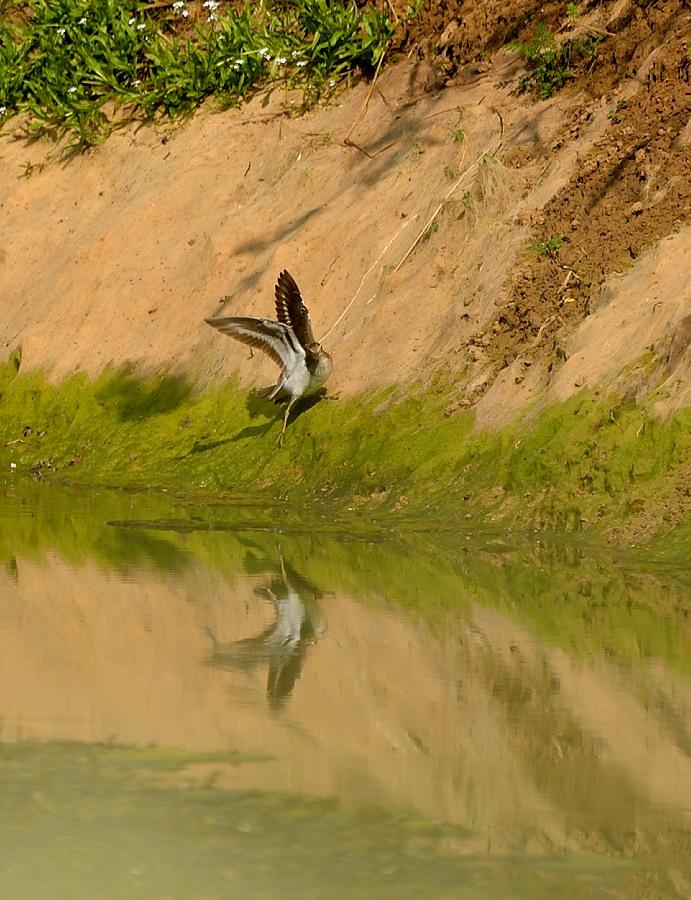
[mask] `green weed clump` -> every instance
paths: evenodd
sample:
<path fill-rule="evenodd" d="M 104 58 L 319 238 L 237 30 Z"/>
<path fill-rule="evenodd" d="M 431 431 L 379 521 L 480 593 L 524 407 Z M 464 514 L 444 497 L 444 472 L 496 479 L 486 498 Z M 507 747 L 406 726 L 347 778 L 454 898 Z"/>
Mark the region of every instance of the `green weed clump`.
<path fill-rule="evenodd" d="M 534 242 L 529 245 L 528 252 L 535 252 L 541 258 L 548 256 L 553 259 L 558 253 L 563 243 L 569 241 L 568 237 L 561 235 L 555 235 L 547 241 L 543 242 Z"/>
<path fill-rule="evenodd" d="M 603 37 L 591 38 L 578 41 L 567 40 L 560 42 L 544 23 L 538 22 L 535 26 L 532 39 L 527 42 L 516 41 L 509 44 L 509 49 L 516 50 L 523 59 L 528 63 L 530 70 L 520 83 L 520 90 L 525 91 L 535 91 L 541 99 L 547 99 L 562 88 L 573 76 L 573 66 L 583 61 L 594 63 L 597 57 L 597 47 Z"/>
<path fill-rule="evenodd" d="M 28 112 L 32 132 L 70 134 L 72 148 L 84 149 L 102 140 L 113 128 L 135 116 L 147 118 L 162 113 L 171 115 L 189 111 L 210 96 L 224 105 L 234 105 L 263 83 L 281 78 L 288 86 L 305 87 L 307 103 L 358 68 L 372 71 L 383 55 L 394 29 L 388 17 L 373 6 L 360 10 L 352 3 L 303 0 L 293 3 L 263 2 L 235 11 L 226 0 L 207 0 L 192 10 L 184 0 L 163 4 L 132 0 L 11 0 L 0 5 L 0 123 L 15 113 Z"/>

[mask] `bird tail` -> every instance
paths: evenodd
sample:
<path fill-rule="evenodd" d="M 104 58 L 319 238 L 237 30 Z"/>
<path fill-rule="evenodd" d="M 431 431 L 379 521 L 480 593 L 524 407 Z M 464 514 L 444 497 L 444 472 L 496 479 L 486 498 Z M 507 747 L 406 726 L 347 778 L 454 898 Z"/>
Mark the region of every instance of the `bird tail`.
<path fill-rule="evenodd" d="M 262 399 L 271 400 L 277 403 L 283 401 L 286 397 L 278 386 L 268 386 L 263 388 L 255 389 L 252 392 L 254 396 Z"/>

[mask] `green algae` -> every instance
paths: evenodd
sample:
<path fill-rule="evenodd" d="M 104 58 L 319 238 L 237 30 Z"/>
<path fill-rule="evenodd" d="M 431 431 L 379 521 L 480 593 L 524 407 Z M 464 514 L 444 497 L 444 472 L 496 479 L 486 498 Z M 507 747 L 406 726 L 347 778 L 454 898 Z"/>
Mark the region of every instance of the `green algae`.
<path fill-rule="evenodd" d="M 175 491 L 178 495 L 223 505 L 230 498 L 260 496 L 263 507 L 272 506 L 276 520 L 297 521 L 306 509 L 332 526 L 340 520 L 363 527 L 427 528 L 448 523 L 564 531 L 605 531 L 634 518 L 644 510 L 667 519 L 666 531 L 684 518 L 683 511 L 671 521 L 666 505 L 691 461 L 691 409 L 679 411 L 664 423 L 655 421 L 644 406 L 624 405 L 617 397 L 585 392 L 497 432 L 475 432 L 472 409 L 446 415 L 452 390 L 377 392 L 355 398 L 326 400 L 299 411 L 291 421 L 283 448 L 276 445 L 282 410 L 230 382 L 203 392 L 170 373 L 142 379 L 130 367 L 107 371 L 94 381 L 79 373 L 53 385 L 42 371 L 19 372 L 11 362 L 0 371 L 0 471 L 23 473 L 80 484 Z"/>
<path fill-rule="evenodd" d="M 25 742 L 0 746 L 3 781 L 0 820 L 3 848 L 3 885 L 6 895 L 18 898 L 43 897 L 122 897 L 211 898 L 321 898 L 327 896 L 358 898 L 435 898 L 551 898 L 565 891 L 574 899 L 620 894 L 642 865 L 610 858 L 583 851 L 536 858 L 525 850 L 538 828 L 511 840 L 511 852 L 484 854 L 486 837 L 452 822 L 432 821 L 413 809 L 390 809 L 375 801 L 366 805 L 332 797 L 307 796 L 283 791 L 222 789 L 213 776 L 220 766 L 207 763 L 208 754 L 177 754 L 190 770 L 177 778 L 167 767 L 168 750 L 68 743 L 40 744 Z M 201 763 L 207 778 L 194 777 L 194 767 Z"/>

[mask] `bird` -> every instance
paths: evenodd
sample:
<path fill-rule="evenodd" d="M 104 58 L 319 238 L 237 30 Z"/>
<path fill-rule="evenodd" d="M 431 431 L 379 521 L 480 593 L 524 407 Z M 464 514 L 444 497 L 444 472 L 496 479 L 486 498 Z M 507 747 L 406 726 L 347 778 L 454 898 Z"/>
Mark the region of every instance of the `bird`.
<path fill-rule="evenodd" d="M 310 648 L 326 632 L 327 624 L 319 604 L 323 592 L 284 561 L 280 546 L 278 552 L 280 567 L 271 566 L 272 576 L 269 584 L 255 587 L 254 594 L 272 603 L 276 620 L 257 635 L 227 643 L 219 641 L 209 626 L 205 630 L 213 645 L 212 653 L 206 659 L 207 665 L 223 669 L 252 672 L 257 666 L 268 663 L 267 698 L 272 708 L 280 708 L 289 698 L 300 676 Z M 266 563 L 249 554 L 246 565 L 248 575 L 266 571 Z"/>
<path fill-rule="evenodd" d="M 304 303 L 298 285 L 287 270 L 283 270 L 279 275 L 275 290 L 275 304 L 277 321 L 246 316 L 210 317 L 204 321 L 219 331 L 251 347 L 261 349 L 278 364 L 282 369 L 276 385 L 267 395 L 269 399 L 278 402 L 288 397 L 288 402 L 283 421 L 283 427 L 277 442 L 282 446 L 291 409 L 300 398 L 317 394 L 333 371 L 333 359 L 314 338 L 308 309 Z"/>

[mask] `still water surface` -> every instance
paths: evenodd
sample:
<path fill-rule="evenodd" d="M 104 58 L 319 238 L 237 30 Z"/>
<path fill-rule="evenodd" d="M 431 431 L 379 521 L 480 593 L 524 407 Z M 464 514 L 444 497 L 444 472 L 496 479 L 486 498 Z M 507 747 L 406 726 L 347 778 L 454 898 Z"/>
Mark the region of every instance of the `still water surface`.
<path fill-rule="evenodd" d="M 288 511 L 249 502 L 204 509 L 185 507 L 166 496 L 65 488 L 16 479 L 0 486 L 0 897 L 25 898 L 418 898 L 691 897 L 691 584 L 688 571 L 657 573 L 614 561 L 606 551 L 565 543 L 444 532 L 403 534 L 290 519 Z"/>

